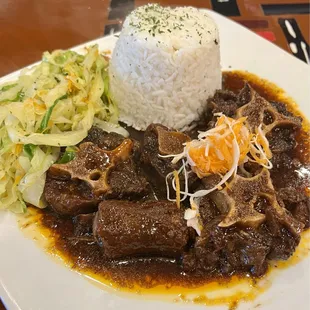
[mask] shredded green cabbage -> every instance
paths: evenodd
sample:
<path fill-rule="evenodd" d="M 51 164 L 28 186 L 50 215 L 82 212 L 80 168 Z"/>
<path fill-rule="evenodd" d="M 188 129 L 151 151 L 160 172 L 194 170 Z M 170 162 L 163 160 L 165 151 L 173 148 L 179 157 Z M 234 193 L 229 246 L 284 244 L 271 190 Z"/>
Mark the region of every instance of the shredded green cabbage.
<path fill-rule="evenodd" d="M 65 151 L 61 158 L 56 162 L 59 164 L 64 164 L 69 162 L 75 158 L 76 153 L 78 149 L 76 147 L 68 146 Z"/>
<path fill-rule="evenodd" d="M 15 212 L 25 212 L 27 203 L 40 208 L 46 207 L 42 197 L 47 169 L 58 159 L 61 147 L 74 146 L 84 139 L 92 125 L 96 125 L 107 131 L 114 131 L 126 135 L 126 131 L 118 125 L 118 110 L 110 98 L 108 75 L 108 60 L 98 52 L 98 45 L 88 48 L 86 55 L 81 55 L 75 52 L 58 50 L 51 53 L 45 52 L 41 63 L 30 69 L 24 69 L 17 80 L 0 86 L 0 209 L 9 209 Z M 74 158 L 74 148 L 67 148 L 62 158 L 64 162 Z"/>

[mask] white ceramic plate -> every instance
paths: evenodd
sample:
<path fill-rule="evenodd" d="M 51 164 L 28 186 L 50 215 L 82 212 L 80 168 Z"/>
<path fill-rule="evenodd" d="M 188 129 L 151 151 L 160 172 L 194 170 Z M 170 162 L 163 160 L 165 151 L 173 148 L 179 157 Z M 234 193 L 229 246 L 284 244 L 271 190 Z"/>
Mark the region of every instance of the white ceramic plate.
<path fill-rule="evenodd" d="M 45 254 L 32 240 L 25 238 L 18 228 L 14 215 L 7 212 L 0 212 L 0 296 L 8 309 L 36 310 L 41 309 L 47 310 L 64 309 L 76 310 L 85 309 L 136 309 L 162 310 L 183 309 L 205 309 L 205 306 L 170 303 L 154 299 L 152 301 L 141 298 L 131 298 L 105 290 L 99 288 L 91 284 L 80 275 L 57 263 Z M 310 119 L 310 68 L 299 60 L 243 27 L 213 12 L 208 12 L 216 21 L 220 31 L 222 65 L 223 69 L 241 69 L 254 73 L 275 83 L 287 91 L 288 95 L 294 98 L 304 113 Z M 252 309 L 260 303 L 262 309 L 310 309 L 310 257 L 278 274 L 273 281 L 271 288 L 257 298 L 254 303 L 241 304 L 240 309 Z M 85 45 L 97 43 L 102 50 L 112 49 L 117 38 L 113 36 L 108 36 L 85 44 L 74 49 L 79 50 Z M 0 83 L 16 78 L 19 72 L 15 72 L 1 79 Z"/>

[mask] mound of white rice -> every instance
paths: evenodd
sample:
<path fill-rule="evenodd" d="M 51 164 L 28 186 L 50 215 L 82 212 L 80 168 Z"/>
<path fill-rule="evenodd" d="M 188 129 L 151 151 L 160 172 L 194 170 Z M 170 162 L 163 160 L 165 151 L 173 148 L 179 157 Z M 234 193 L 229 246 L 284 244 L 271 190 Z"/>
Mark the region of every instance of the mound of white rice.
<path fill-rule="evenodd" d="M 221 88 L 221 81 L 220 58 L 218 29 L 215 23 L 205 12 L 189 7 L 181 7 L 173 9 L 153 4 L 136 8 L 126 19 L 121 33 L 114 49 L 109 69 L 111 93 L 114 100 L 119 105 L 120 115 L 120 120 L 139 130 L 145 130 L 150 123 L 158 123 L 181 130 L 186 129 L 194 120 L 198 119 L 206 104 L 206 100 L 214 94 L 215 90 Z"/>

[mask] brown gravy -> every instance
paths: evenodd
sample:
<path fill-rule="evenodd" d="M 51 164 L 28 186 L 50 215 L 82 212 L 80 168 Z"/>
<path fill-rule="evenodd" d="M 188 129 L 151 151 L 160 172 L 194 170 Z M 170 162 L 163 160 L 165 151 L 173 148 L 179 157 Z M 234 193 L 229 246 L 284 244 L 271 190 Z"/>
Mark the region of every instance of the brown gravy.
<path fill-rule="evenodd" d="M 266 282 L 263 286 L 261 280 L 250 278 L 245 275 L 234 276 L 230 279 L 222 277 L 208 278 L 204 275 L 191 275 L 184 273 L 178 264 L 172 259 L 159 259 L 155 262 L 145 258 L 138 260 L 127 260 L 116 262 L 103 261 L 100 249 L 91 236 L 82 242 L 74 242 L 74 226 L 71 218 L 66 219 L 59 217 L 48 210 L 41 210 L 30 208 L 28 220 L 22 220 L 20 225 L 24 228 L 34 221 L 41 232 L 48 240 L 47 251 L 61 257 L 68 266 L 100 282 L 117 289 L 121 288 L 127 291 L 148 294 L 162 294 L 167 293 L 175 297 L 175 301 L 191 301 L 210 305 L 227 303 L 233 309 L 239 300 L 253 300 L 266 286 Z M 286 97 L 284 91 L 273 84 L 252 74 L 239 71 L 223 72 L 223 87 L 235 91 L 239 90 L 243 85 L 243 81 L 247 80 L 257 92 L 271 101 L 281 101 L 286 103 L 295 114 L 300 114 L 295 103 L 290 98 Z M 300 146 L 295 154 L 304 164 L 309 158 L 309 124 L 304 121 L 302 134 L 298 138 Z M 302 241 L 293 258 L 289 259 L 285 266 L 297 262 L 310 251 L 305 240 L 309 239 L 309 234 Z M 211 298 L 207 297 L 203 293 L 219 291 L 224 289 L 231 289 L 232 293 L 224 298 L 219 292 L 218 297 Z M 240 285 L 244 285 L 244 290 L 240 289 Z M 239 286 L 234 293 L 233 288 Z M 191 294 L 195 295 L 191 298 L 187 297 Z M 287 177 L 291 177 L 287 171 Z"/>

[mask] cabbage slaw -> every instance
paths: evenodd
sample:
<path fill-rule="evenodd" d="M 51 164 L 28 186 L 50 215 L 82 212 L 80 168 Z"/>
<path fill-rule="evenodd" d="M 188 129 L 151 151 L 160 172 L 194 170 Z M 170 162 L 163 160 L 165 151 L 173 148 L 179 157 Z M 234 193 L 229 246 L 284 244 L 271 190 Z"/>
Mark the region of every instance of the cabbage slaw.
<path fill-rule="evenodd" d="M 98 46 L 95 45 L 86 49 L 86 55 L 81 55 L 72 51 L 57 50 L 51 53 L 45 52 L 41 63 L 31 68 L 22 70 L 17 81 L 3 84 L 0 88 L 0 209 L 9 209 L 18 213 L 25 212 L 28 203 L 40 208 L 45 208 L 45 203 L 42 197 L 47 169 L 59 158 L 60 147 L 69 147 L 77 144 L 86 137 L 89 129 L 95 125 L 109 132 L 114 131 L 127 136 L 127 131 L 118 125 L 118 113 L 117 106 L 111 101 L 110 96 L 108 74 L 108 59 L 103 55 L 99 53 Z"/>

